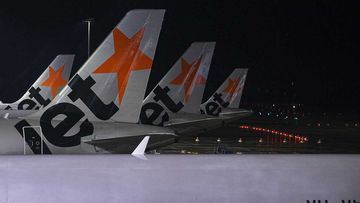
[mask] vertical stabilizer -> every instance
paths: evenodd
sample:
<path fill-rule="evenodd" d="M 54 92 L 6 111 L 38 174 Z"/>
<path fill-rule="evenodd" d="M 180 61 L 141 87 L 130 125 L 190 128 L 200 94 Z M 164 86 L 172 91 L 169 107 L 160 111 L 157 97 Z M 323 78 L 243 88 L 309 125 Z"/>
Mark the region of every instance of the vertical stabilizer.
<path fill-rule="evenodd" d="M 140 118 L 141 123 L 158 125 L 162 125 L 165 118 L 166 121 L 166 114 L 181 112 L 194 113 L 199 113 L 199 107 L 201 103 L 210 66 L 215 46 L 215 42 L 195 42 L 189 47 L 181 57 L 171 68 L 168 72 L 144 100 Z"/>
<path fill-rule="evenodd" d="M 65 87 L 69 80 L 73 64 L 74 55 L 58 55 L 36 81 L 22 97 L 17 101 L 11 104 L 1 104 L 1 106 L 5 106 L 4 110 L 5 109 L 29 110 L 33 110 L 41 108 L 49 104 L 64 87 Z"/>
<path fill-rule="evenodd" d="M 239 108 L 240 103 L 244 86 L 246 80 L 248 69 L 235 69 L 231 74 L 224 82 L 209 99 L 209 100 L 201 105 L 201 112 L 210 115 L 216 116 L 220 113 L 222 108 Z"/>
<path fill-rule="evenodd" d="M 158 40 L 165 11 L 163 10 L 133 10 L 128 12 L 91 56 L 73 77 L 69 83 L 48 107 L 54 110 L 60 109 L 65 112 L 74 113 L 74 109 L 78 109 L 81 117 L 85 116 L 89 120 L 109 120 L 121 122 L 136 123 L 138 122 L 140 111 L 146 88 L 153 61 Z"/>

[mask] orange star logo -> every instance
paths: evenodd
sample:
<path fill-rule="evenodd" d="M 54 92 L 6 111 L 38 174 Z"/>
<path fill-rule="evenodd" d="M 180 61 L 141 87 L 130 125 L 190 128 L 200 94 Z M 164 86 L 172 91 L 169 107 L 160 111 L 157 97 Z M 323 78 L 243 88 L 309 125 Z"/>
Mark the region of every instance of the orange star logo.
<path fill-rule="evenodd" d="M 61 87 L 65 86 L 67 84 L 67 80 L 64 79 L 62 75 L 65 65 L 62 65 L 56 72 L 50 65 L 49 68 L 49 75 L 48 79 L 41 84 L 41 86 L 47 86 L 51 88 L 52 96 L 52 98 L 55 98 L 58 88 Z"/>
<path fill-rule="evenodd" d="M 187 102 L 190 96 L 192 91 L 195 84 L 205 84 L 207 79 L 203 76 L 197 73 L 200 66 L 202 60 L 202 56 L 201 56 L 190 64 L 185 60 L 182 57 L 181 62 L 181 72 L 175 79 L 170 82 L 170 84 L 177 85 L 183 85 L 183 86 L 185 90 L 185 101 Z"/>
<path fill-rule="evenodd" d="M 114 53 L 101 65 L 93 73 L 116 73 L 117 77 L 118 87 L 118 96 L 119 104 L 121 104 L 127 85 L 131 71 L 137 70 L 141 70 L 150 69 L 152 65 L 152 59 L 143 53 L 140 49 L 140 44 L 142 40 L 145 29 L 143 27 L 138 31 L 130 38 L 126 37 L 117 27 L 113 31 Z"/>
<path fill-rule="evenodd" d="M 236 79 L 233 79 L 229 78 L 227 87 L 223 90 L 223 92 L 228 93 L 229 97 L 230 97 L 229 100 L 230 102 L 233 99 L 234 95 L 235 95 L 242 89 L 238 87 L 238 85 L 240 81 L 240 77 Z"/>

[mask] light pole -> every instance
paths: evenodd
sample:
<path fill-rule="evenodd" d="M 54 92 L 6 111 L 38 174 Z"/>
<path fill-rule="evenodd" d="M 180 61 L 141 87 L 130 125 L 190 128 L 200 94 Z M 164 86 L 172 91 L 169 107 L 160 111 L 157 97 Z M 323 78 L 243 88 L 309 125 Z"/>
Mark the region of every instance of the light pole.
<path fill-rule="evenodd" d="M 87 49 L 88 57 L 89 58 L 90 56 L 90 43 L 91 35 L 90 37 L 91 29 L 91 23 L 94 22 L 94 18 L 89 18 L 85 20 L 82 22 L 87 23 L 87 29 L 88 27 L 87 31 L 88 45 Z"/>

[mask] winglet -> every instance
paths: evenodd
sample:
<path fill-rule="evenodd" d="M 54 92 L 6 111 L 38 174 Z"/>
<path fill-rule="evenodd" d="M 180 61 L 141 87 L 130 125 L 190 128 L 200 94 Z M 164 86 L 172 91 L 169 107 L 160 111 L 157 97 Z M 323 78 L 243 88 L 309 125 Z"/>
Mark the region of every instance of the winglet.
<path fill-rule="evenodd" d="M 145 157 L 145 151 L 150 137 L 149 136 L 145 136 L 138 146 L 136 148 L 132 153 L 131 155 L 132 155 L 138 158 L 146 160 L 148 159 Z"/>

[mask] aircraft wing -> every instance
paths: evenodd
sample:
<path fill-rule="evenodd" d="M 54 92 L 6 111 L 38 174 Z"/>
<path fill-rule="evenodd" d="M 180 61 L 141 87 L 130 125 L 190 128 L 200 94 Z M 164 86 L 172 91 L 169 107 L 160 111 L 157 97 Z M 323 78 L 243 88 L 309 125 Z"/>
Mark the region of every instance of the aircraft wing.
<path fill-rule="evenodd" d="M 242 109 L 228 108 L 224 108 L 220 114 L 219 117 L 221 117 L 225 123 L 227 123 L 239 120 L 240 119 L 247 117 L 253 114 L 253 111 L 251 110 Z"/>
<path fill-rule="evenodd" d="M 86 143 L 92 145 L 100 150 L 104 150 L 111 153 L 131 153 L 145 136 L 150 136 L 147 149 L 154 149 L 174 143 L 179 135 L 192 135 L 202 133 L 222 126 L 222 118 L 199 114 L 185 113 L 179 113 L 171 115 L 172 119 L 162 127 L 147 125 L 117 123 L 103 122 L 95 123 L 96 132 L 100 132 L 95 137 L 82 141 Z"/>
<path fill-rule="evenodd" d="M 103 122 L 93 123 L 97 133 L 96 136 L 89 138 L 84 138 L 87 140 L 82 140 L 82 142 L 92 145 L 98 149 L 99 151 L 104 150 L 111 153 L 124 153 L 128 154 L 131 153 L 145 136 L 150 136 L 147 149 L 153 149 L 170 144 L 174 143 L 177 137 L 177 136 L 173 130 L 169 128 L 147 125 L 132 124 L 120 123 Z"/>
<path fill-rule="evenodd" d="M 146 148 L 151 150 L 159 147 L 168 145 L 173 143 L 176 141 L 176 137 L 174 135 L 162 134 L 151 134 L 149 135 L 143 135 L 128 137 L 122 137 L 106 139 L 100 139 L 85 141 L 84 142 L 88 144 L 92 145 L 97 148 L 104 150 L 111 153 L 124 154 L 128 154 L 132 152 L 143 138 L 146 136 L 150 136 L 150 140 Z"/>
<path fill-rule="evenodd" d="M 169 122 L 164 124 L 164 126 L 172 129 L 179 135 L 192 135 L 202 133 L 222 126 L 223 122 L 222 118 L 219 117 L 209 116 L 202 114 L 195 114 L 187 113 L 181 112 L 183 113 L 177 113 L 170 116 L 171 118 Z"/>

